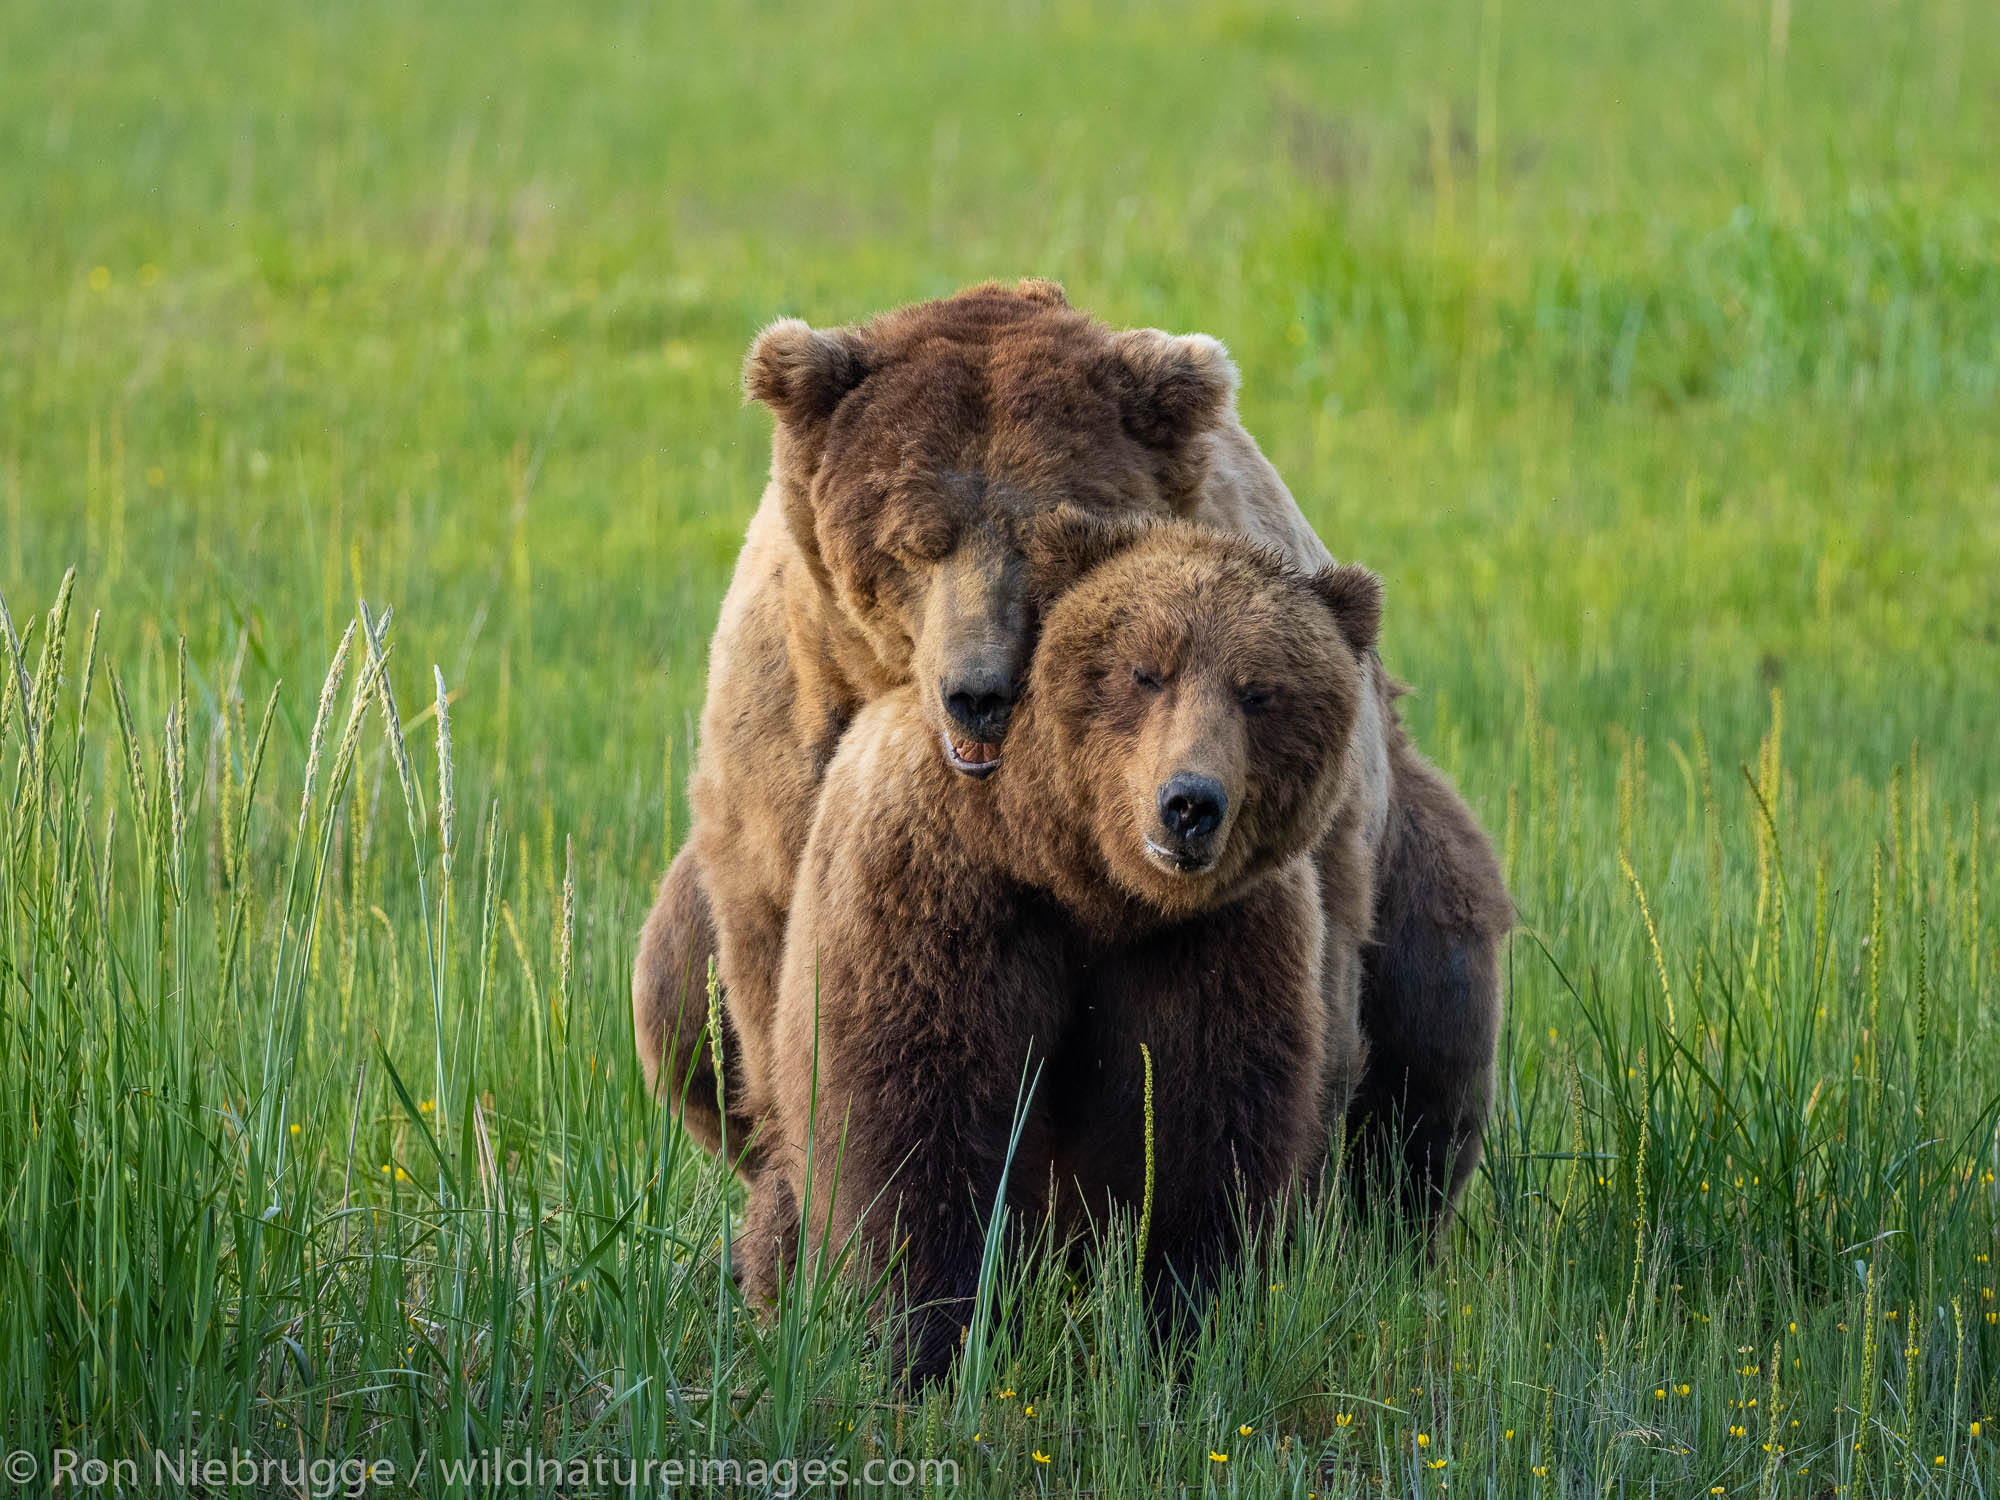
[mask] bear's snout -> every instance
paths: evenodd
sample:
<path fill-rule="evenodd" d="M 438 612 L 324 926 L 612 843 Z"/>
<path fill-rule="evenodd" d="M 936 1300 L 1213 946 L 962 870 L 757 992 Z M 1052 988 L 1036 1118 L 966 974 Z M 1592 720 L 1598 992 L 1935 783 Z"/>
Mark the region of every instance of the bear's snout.
<path fill-rule="evenodd" d="M 1229 807 L 1228 792 L 1215 777 L 1182 771 L 1175 774 L 1157 788 L 1156 801 L 1160 837 L 1147 839 L 1149 852 L 1181 873 L 1197 873 L 1213 865 L 1219 853 L 1217 833 L 1224 823 Z"/>
<path fill-rule="evenodd" d="M 947 712 L 956 725 L 977 743 L 996 744 L 1004 737 L 1018 692 L 1018 685 L 1011 674 L 991 665 L 980 665 L 966 668 L 940 682 L 940 696 Z"/>
<path fill-rule="evenodd" d="M 1175 838 L 1192 842 L 1207 836 L 1219 826 L 1227 808 L 1227 793 L 1220 783 L 1211 777 L 1182 773 L 1171 778 L 1159 788 L 1158 804 L 1162 827 Z"/>

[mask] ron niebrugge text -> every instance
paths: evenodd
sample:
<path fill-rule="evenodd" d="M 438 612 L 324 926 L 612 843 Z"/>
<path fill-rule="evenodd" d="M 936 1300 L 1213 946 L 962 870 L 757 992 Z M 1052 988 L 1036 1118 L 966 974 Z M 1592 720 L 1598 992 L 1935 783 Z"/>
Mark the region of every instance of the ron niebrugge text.
<path fill-rule="evenodd" d="M 404 1472 L 392 1460 L 270 1455 L 232 1450 L 226 1455 L 183 1450 L 155 1450 L 145 1458 L 105 1458 L 79 1450 L 53 1451 L 45 1475 L 30 1453 L 10 1454 L 5 1477 L 24 1488 L 40 1480 L 51 1490 L 205 1489 L 306 1494 L 318 1500 L 354 1500 L 397 1484 L 415 1487 L 429 1470 L 447 1486 L 528 1487 L 565 1486 L 569 1493 L 698 1490 L 705 1492 L 744 1490 L 783 1496 L 854 1486 L 895 1490 L 958 1486 L 961 1474 L 957 1460 L 875 1457 L 864 1460 L 749 1460 L 697 1456 L 646 1459 L 612 1454 L 554 1456 L 502 1449 L 438 1460 L 424 1453 Z"/>

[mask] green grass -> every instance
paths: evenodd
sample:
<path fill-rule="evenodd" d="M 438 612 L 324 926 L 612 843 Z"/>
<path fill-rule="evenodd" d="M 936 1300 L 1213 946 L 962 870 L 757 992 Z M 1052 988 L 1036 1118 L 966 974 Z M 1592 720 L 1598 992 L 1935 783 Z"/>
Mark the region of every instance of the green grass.
<path fill-rule="evenodd" d="M 442 1495 L 445 1459 L 491 1450 L 752 1461 L 951 1457 L 966 1493 L 1994 1494 L 2000 1412 L 1995 724 L 2000 676 L 2000 12 L 1978 4 L 1392 6 L 1351 0 L 1325 8 L 1016 6 L 973 20 L 937 7 L 313 7 L 13 6 L 0 21 L 0 580 L 23 647 L 0 658 L 0 1448 L 138 1458 L 185 1449 L 386 1460 Z M 822 1282 L 768 1323 L 724 1297 L 722 1180 L 644 1101 L 629 1041 L 626 972 L 653 884 L 680 834 L 707 635 L 767 459 L 767 423 L 733 384 L 750 334 L 781 312 L 838 322 L 980 278 L 1051 274 L 1108 320 L 1214 332 L 1242 364 L 1244 414 L 1335 551 L 1380 569 L 1412 727 L 1494 831 L 1521 908 L 1489 1161 L 1438 1264 L 1415 1267 L 1333 1206 L 1267 1245 L 1171 1371 L 1140 1339 L 1127 1225 L 1101 1247 L 1102 1276 L 1015 1263 L 991 1287 L 1007 1317 L 961 1386 L 896 1405 L 852 1290 Z M 435 663 L 450 698 L 453 829 L 443 831 Z M 359 598 L 368 603 L 323 716 L 319 691 Z"/>

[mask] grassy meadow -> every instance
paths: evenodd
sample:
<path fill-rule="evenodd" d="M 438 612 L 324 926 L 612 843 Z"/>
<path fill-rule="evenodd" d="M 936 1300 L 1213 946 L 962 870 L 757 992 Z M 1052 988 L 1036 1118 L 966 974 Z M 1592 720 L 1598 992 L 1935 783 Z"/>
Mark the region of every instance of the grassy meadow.
<path fill-rule="evenodd" d="M 699 1462 L 693 1493 L 859 1492 L 870 1459 L 947 1460 L 902 1489 L 1006 1495 L 2000 1495 L 2000 586 L 2000 11 L 1972 0 L 1557 4 L 819 6 L 111 3 L 0 7 L 0 949 L 0 1440 L 19 1494 L 41 1493 L 62 1450 L 106 1461 L 191 1451 L 389 1463 L 395 1493 L 661 1494 L 574 1470 L 599 1456 Z M 1217 334 L 1242 365 L 1244 415 L 1331 546 L 1386 578 L 1385 648 L 1419 743 L 1458 780 L 1500 845 L 1517 902 L 1498 1110 L 1460 1224 L 1427 1268 L 1331 1204 L 1270 1238 L 1188 1350 L 1152 1350 L 1134 1306 L 1130 1226 L 1111 1228 L 1087 1277 L 1032 1259 L 995 1268 L 996 1321 L 946 1388 L 899 1400 L 876 1359 L 878 1321 L 842 1283 L 805 1286 L 775 1320 L 751 1315 L 721 1273 L 733 1204 L 720 1172 L 647 1102 L 631 1048 L 627 979 L 637 931 L 685 815 L 706 641 L 768 458 L 768 420 L 735 387 L 751 334 L 781 313 L 838 323 L 990 276 L 1051 275 L 1106 320 Z M 520 1487 L 450 1469 L 496 1449 L 563 1461 Z M 783 1459 L 843 1465 L 816 1485 Z"/>

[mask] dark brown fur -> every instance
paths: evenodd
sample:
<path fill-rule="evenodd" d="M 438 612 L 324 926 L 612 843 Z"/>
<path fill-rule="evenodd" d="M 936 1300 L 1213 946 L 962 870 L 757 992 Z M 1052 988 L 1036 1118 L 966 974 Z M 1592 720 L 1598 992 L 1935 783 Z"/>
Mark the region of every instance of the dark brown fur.
<path fill-rule="evenodd" d="M 1412 748 L 1392 713 L 1390 814 L 1376 861 L 1374 933 L 1362 953 L 1361 1024 L 1370 1046 L 1368 1069 L 1349 1106 L 1354 1184 L 1363 1203 L 1386 1196 L 1406 1224 L 1440 1226 L 1446 1221 L 1481 1157 L 1481 1134 L 1491 1100 L 1493 1067 L 1501 1016 L 1500 950 L 1514 914 L 1491 843 L 1449 781 Z M 1385 695 L 1391 689 L 1386 675 L 1378 680 Z"/>
<path fill-rule="evenodd" d="M 648 1075 L 683 1106 L 692 1129 L 715 1131 L 712 1071 L 703 1072 L 706 994 L 685 980 L 717 955 L 737 1057 L 730 1064 L 731 1116 L 754 1123 L 769 1103 L 770 1024 L 793 879 L 823 774 L 843 730 L 864 703 L 898 685 L 910 684 L 938 755 L 962 728 L 946 707 L 951 685 L 1018 680 L 1039 626 L 1024 588 L 1025 542 L 1035 518 L 1064 503 L 1104 514 L 1183 517 L 1271 544 L 1309 572 L 1332 561 L 1233 413 L 1234 369 L 1213 339 L 1109 330 L 1069 307 L 1050 283 L 1024 282 L 901 309 L 862 327 L 817 332 L 792 320 L 766 329 L 746 361 L 745 388 L 777 414 L 771 483 L 751 528 L 715 635 L 693 799 L 695 830 L 663 886 L 633 977 L 635 1032 Z M 1499 1014 L 1498 945 L 1511 917 L 1495 861 L 1463 803 L 1406 740 L 1381 665 L 1369 656 L 1374 687 L 1356 729 L 1361 788 L 1327 831 L 1318 861 L 1328 920 L 1339 926 L 1374 898 L 1355 851 L 1385 863 L 1377 947 L 1367 951 L 1365 1017 L 1384 1036 L 1395 1085 L 1367 1091 L 1354 1123 L 1364 1163 L 1402 1160 L 1415 1176 L 1405 1201 L 1435 1223 L 1476 1160 Z M 1364 963 L 1328 966 L 1329 1004 L 1351 1004 Z M 974 738 L 1005 751 L 1003 712 Z"/>
<path fill-rule="evenodd" d="M 1006 1195 L 1030 1222 L 1053 1212 L 1060 1232 L 1141 1200 L 1144 1182 L 1141 1042 L 1152 1050 L 1158 1173 L 1148 1263 L 1157 1285 L 1203 1286 L 1233 1253 L 1239 1193 L 1256 1209 L 1324 1159 L 1329 1099 L 1343 1105 L 1361 1062 L 1355 1014 L 1327 1009 L 1322 953 L 1354 954 L 1368 907 L 1356 902 L 1344 927 L 1326 931 L 1312 847 L 1357 786 L 1350 752 L 1380 605 L 1373 575 L 1341 567 L 1309 579 L 1254 544 L 1188 526 L 1107 527 L 1060 518 L 1037 529 L 1058 539 L 1031 568 L 1038 581 L 1091 570 L 1048 614 L 1001 772 L 987 785 L 956 775 L 938 758 L 914 690 L 890 692 L 864 710 L 836 753 L 800 872 L 772 1049 L 774 1130 L 745 1240 L 747 1283 L 769 1297 L 808 1194 L 807 1145 L 817 1151 L 813 1185 L 823 1201 L 840 1158 L 831 1218 L 834 1245 L 856 1232 L 875 1266 L 902 1243 L 913 1333 L 902 1355 L 913 1378 L 947 1367 L 976 1281 L 984 1222 L 1000 1189 L 1017 1098 L 1040 1069 Z M 1231 812 L 1212 833 L 1176 842 L 1206 862 L 1192 871 L 1148 850 L 1176 837 L 1161 824 L 1158 789 L 1197 770 L 1227 789 Z M 1367 854 L 1357 844 L 1351 882 L 1365 887 Z"/>
<path fill-rule="evenodd" d="M 708 1012 L 703 988 L 684 981 L 717 959 L 741 1066 L 731 1112 L 752 1121 L 763 1114 L 770 1016 L 792 882 L 822 774 L 841 732 L 862 704 L 891 686 L 915 680 L 930 724 L 944 728 L 943 682 L 970 670 L 1018 674 L 1035 636 L 1023 579 L 1023 528 L 1059 505 L 1117 515 L 1192 515 L 1299 552 L 1318 545 L 1233 414 L 1234 370 L 1214 340 L 1141 331 L 1116 334 L 1071 308 L 1049 282 L 987 287 L 889 314 L 862 328 L 817 332 L 790 320 L 760 334 L 745 365 L 745 389 L 777 413 L 771 484 L 752 524 L 711 648 L 709 689 L 692 792 L 695 826 L 665 883 L 634 970 L 634 1034 L 651 1083 L 677 1100 L 698 1133 L 712 1110 L 692 1093 L 713 1083 L 699 1056 Z M 672 918 L 697 910 L 688 885 L 705 895 L 708 925 Z"/>

